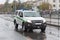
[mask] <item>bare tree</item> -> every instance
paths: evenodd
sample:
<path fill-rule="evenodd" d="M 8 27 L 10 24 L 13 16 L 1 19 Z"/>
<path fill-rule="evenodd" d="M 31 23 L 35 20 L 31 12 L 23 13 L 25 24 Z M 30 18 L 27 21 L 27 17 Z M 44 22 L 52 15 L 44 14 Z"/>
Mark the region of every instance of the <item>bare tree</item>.
<path fill-rule="evenodd" d="M 8 4 L 9 0 L 6 0 L 5 4 L 4 5 L 4 9 L 5 7 L 4 11 L 7 11 L 9 3 Z"/>

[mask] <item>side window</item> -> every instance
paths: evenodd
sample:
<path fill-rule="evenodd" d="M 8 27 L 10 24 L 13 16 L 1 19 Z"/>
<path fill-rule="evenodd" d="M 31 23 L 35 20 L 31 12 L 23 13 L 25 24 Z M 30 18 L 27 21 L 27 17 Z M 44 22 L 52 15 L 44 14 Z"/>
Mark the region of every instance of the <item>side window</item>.
<path fill-rule="evenodd" d="M 23 17 L 23 13 L 21 12 L 20 11 L 18 15 L 21 17 Z"/>

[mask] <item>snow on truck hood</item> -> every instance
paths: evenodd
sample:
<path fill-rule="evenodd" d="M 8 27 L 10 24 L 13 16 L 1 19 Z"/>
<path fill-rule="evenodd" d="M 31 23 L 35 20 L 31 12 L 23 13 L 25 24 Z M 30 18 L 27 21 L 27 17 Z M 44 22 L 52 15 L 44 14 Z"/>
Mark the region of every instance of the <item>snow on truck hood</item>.
<path fill-rule="evenodd" d="M 43 22 L 47 22 L 46 21 L 43 17 L 24 17 L 24 19 L 29 20 L 43 20 Z"/>

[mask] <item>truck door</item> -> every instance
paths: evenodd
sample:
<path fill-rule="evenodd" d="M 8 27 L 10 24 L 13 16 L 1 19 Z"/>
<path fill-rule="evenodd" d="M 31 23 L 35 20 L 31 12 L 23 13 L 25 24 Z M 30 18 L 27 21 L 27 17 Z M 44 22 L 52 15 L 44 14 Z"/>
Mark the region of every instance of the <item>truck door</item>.
<path fill-rule="evenodd" d="M 18 22 L 21 26 L 22 25 L 23 19 L 23 12 L 19 12 L 18 15 Z"/>

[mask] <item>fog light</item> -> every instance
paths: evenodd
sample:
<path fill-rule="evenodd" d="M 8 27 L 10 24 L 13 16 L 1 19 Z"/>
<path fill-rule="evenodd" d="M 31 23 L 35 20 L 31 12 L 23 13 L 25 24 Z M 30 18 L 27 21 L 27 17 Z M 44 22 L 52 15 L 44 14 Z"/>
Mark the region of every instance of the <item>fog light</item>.
<path fill-rule="evenodd" d="M 27 25 L 30 26 L 30 24 Z"/>

